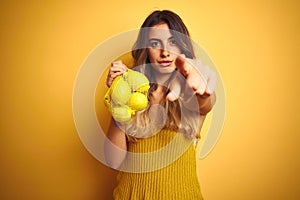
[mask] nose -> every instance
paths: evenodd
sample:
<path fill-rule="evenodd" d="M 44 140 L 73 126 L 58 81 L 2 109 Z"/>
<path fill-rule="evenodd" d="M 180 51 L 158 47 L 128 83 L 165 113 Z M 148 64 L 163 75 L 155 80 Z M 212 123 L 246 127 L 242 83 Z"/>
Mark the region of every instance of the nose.
<path fill-rule="evenodd" d="M 165 48 L 162 48 L 164 49 L 161 49 L 161 57 L 166 58 L 164 57 L 168 57 L 170 55 L 169 51 Z"/>

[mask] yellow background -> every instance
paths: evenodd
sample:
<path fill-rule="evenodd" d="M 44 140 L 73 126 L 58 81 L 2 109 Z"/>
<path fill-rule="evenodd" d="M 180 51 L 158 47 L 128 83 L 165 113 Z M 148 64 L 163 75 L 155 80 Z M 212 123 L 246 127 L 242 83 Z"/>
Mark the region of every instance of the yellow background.
<path fill-rule="evenodd" d="M 0 169 L 0 199 L 33 199 L 54 200 L 111 199 L 112 190 L 115 184 L 115 171 L 109 169 L 92 157 L 82 144 L 75 129 L 72 114 L 72 91 L 76 75 L 83 61 L 96 46 L 109 37 L 129 29 L 138 28 L 149 13 L 155 9 L 170 9 L 180 14 L 190 31 L 193 39 L 204 47 L 216 64 L 223 79 L 227 99 L 226 110 L 226 119 L 221 137 L 217 145 L 208 157 L 198 162 L 198 172 L 203 194 L 207 200 L 235 200 L 298 199 L 300 188 L 298 168 L 300 168 L 299 153 L 300 128 L 299 123 L 299 95 L 300 9 L 298 1 L 257 1 L 231 1 L 161 0 L 113 1 L 2 1 L 0 8 L 1 70 L 0 86 L 1 90 L 0 147 L 1 164 Z"/>

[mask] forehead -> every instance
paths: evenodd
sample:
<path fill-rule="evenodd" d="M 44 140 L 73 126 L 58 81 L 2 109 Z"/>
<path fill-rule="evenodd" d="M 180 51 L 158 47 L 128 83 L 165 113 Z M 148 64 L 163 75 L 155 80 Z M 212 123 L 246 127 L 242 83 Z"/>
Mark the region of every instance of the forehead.
<path fill-rule="evenodd" d="M 168 26 L 166 23 L 162 23 L 164 24 L 158 24 L 150 28 L 149 33 L 149 39 L 156 38 L 156 39 L 165 40 L 166 40 L 173 36 L 172 35 Z"/>

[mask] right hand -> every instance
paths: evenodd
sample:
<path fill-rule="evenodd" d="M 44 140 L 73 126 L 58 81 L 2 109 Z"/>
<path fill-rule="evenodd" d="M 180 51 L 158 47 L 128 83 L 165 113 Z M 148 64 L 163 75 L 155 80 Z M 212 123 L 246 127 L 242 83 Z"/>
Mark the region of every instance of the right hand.
<path fill-rule="evenodd" d="M 216 72 L 207 66 L 203 64 L 201 60 L 197 59 L 190 59 L 186 58 L 184 54 L 177 57 L 176 61 L 176 65 L 178 72 L 177 76 L 172 83 L 170 87 L 170 91 L 166 98 L 170 101 L 174 101 L 179 98 L 180 95 L 182 95 L 185 101 L 189 101 L 193 95 L 196 95 L 203 98 L 208 97 L 213 94 L 216 86 L 217 79 Z"/>
<path fill-rule="evenodd" d="M 111 65 L 109 72 L 107 76 L 106 83 L 107 86 L 110 87 L 113 81 L 118 75 L 122 75 L 124 72 L 128 71 L 127 67 L 126 65 L 122 63 L 123 62 L 119 60 L 119 61 L 112 62 Z"/>

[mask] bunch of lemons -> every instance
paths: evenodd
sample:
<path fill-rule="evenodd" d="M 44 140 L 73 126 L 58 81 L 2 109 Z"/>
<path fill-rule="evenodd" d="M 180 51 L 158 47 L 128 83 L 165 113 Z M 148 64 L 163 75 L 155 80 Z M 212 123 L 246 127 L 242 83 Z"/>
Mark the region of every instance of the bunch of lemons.
<path fill-rule="evenodd" d="M 149 81 L 145 75 L 139 72 L 129 69 L 128 71 L 116 77 L 112 83 L 112 84 L 106 93 L 104 97 L 104 103 L 111 113 L 114 119 L 119 122 L 125 124 L 129 123 L 134 115 L 138 111 L 144 110 L 148 105 L 148 101 L 147 94 L 150 87 Z"/>

